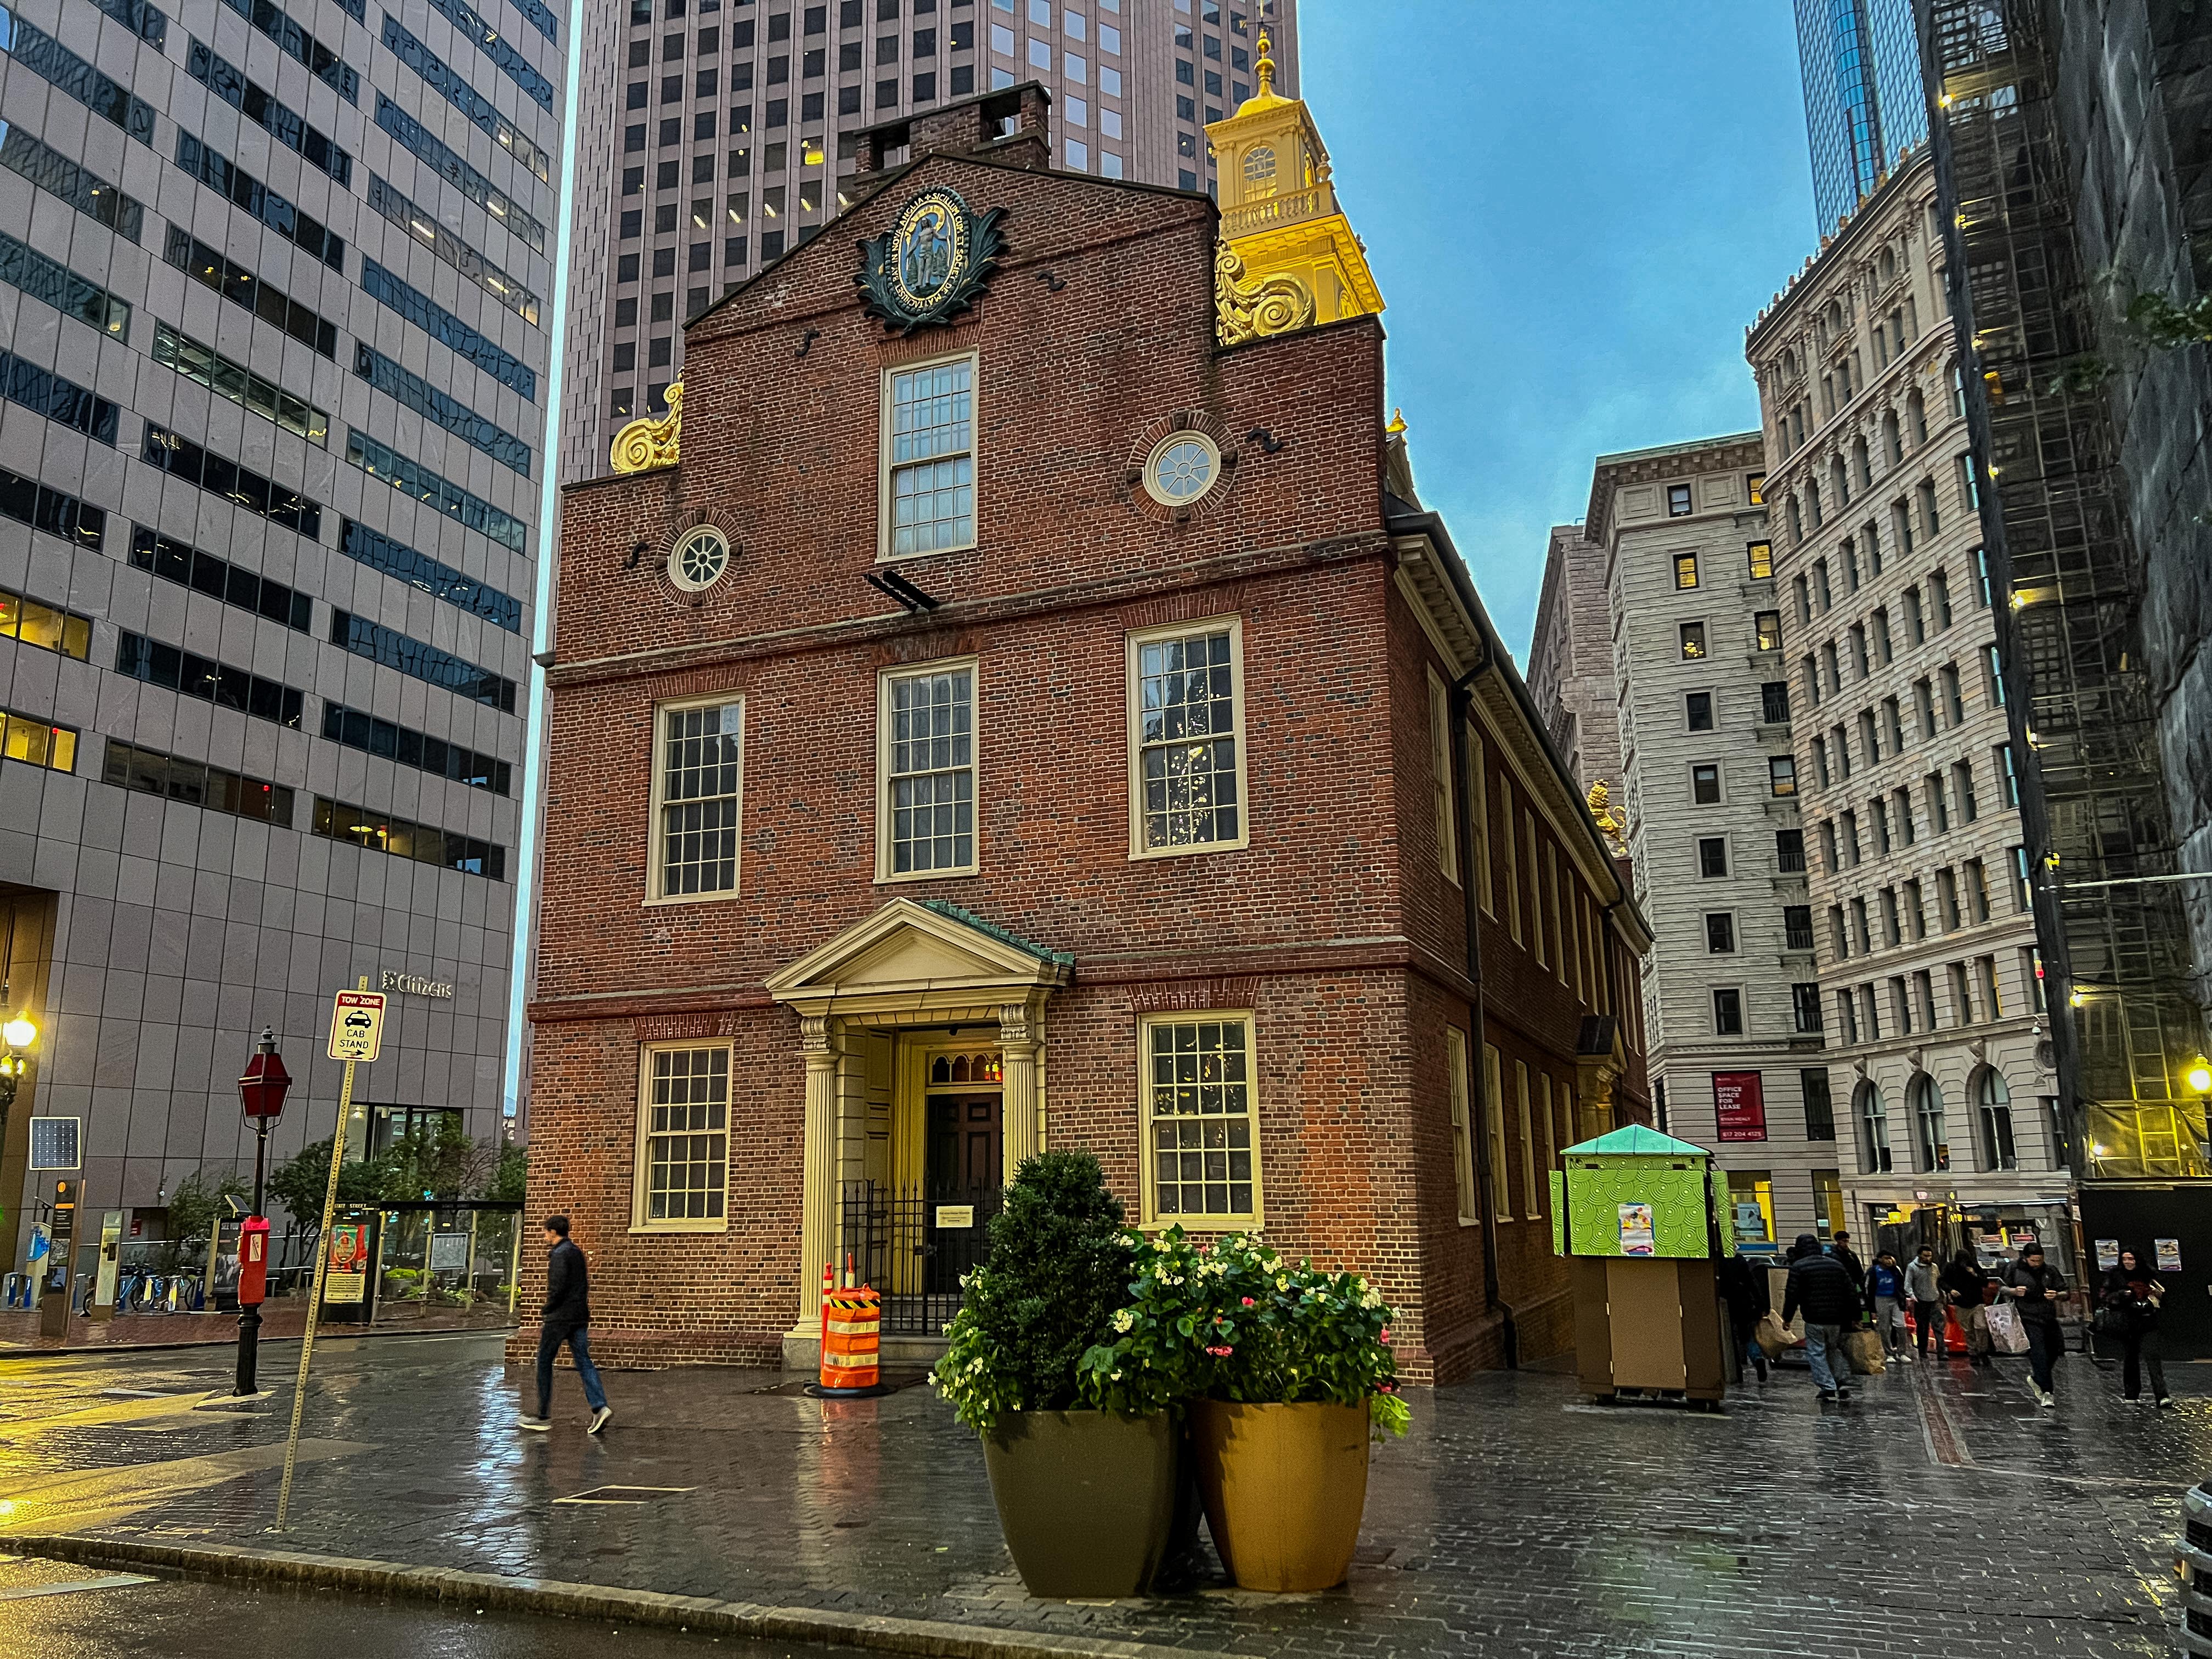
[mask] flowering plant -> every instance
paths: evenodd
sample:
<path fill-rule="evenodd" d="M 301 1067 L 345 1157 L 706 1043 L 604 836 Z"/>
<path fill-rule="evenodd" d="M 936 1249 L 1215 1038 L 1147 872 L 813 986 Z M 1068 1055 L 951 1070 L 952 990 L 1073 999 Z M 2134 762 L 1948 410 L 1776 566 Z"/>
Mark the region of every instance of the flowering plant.
<path fill-rule="evenodd" d="M 1253 1235 L 1231 1235 L 1211 1245 L 1194 1242 L 1177 1226 L 1153 1238 L 1133 1238 L 1137 1263 L 1129 1304 L 1112 1316 L 1115 1340 L 1087 1351 L 1079 1367 L 1085 1397 L 1103 1405 L 1123 1389 L 1172 1389 L 1171 1397 L 1204 1396 L 1242 1403 L 1291 1403 L 1321 1401 L 1368 1407 L 1378 1429 L 1403 1435 L 1411 1414 L 1396 1389 L 1389 1328 L 1391 1315 L 1381 1295 L 1363 1277 L 1316 1268 L 1309 1260 L 1292 1265 Z"/>

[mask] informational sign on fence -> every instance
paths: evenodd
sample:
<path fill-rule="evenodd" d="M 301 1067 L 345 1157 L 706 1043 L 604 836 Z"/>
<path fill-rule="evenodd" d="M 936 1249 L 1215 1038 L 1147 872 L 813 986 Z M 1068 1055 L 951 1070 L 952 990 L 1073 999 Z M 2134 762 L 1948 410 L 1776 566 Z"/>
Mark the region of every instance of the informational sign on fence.
<path fill-rule="evenodd" d="M 386 1000 L 384 993 L 354 990 L 336 993 L 327 1051 L 330 1058 L 369 1064 L 378 1058 Z"/>
<path fill-rule="evenodd" d="M 469 1233 L 463 1231 L 434 1232 L 429 1240 L 428 1268 L 434 1273 L 465 1271 L 469 1266 Z"/>

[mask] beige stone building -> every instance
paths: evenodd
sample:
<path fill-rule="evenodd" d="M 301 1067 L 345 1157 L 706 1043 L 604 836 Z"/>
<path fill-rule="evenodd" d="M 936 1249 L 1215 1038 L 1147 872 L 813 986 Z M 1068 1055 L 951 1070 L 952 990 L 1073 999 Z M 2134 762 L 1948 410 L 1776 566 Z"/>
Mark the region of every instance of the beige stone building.
<path fill-rule="evenodd" d="M 1936 180 L 1924 149 L 1869 196 L 1749 330 L 1747 352 L 1761 393 L 1784 659 L 1787 661 L 1820 1001 L 1846 1201 L 1857 1229 L 1904 1218 L 1988 1233 L 2002 1222 L 2060 1238 L 2069 1184 L 2054 1143 L 2051 1059 L 2013 753 L 1996 665 L 1992 603 L 1959 381 L 1959 350 L 1944 306 L 1942 244 L 1933 235 Z"/>
<path fill-rule="evenodd" d="M 1553 741 L 1583 791 L 1602 782 L 1609 793 L 1620 789 L 1621 753 L 1603 549 L 1585 538 L 1582 524 L 1552 527 L 1529 656 L 1528 682 Z"/>
<path fill-rule="evenodd" d="M 1540 698 L 1561 706 L 1567 696 L 1557 672 L 1607 649 L 1617 696 L 1620 787 L 1613 796 L 1633 860 L 1636 893 L 1656 938 L 1644 984 L 1656 1103 L 1669 1132 L 1716 1151 L 1736 1200 L 1735 1235 L 1747 1246 L 1771 1247 L 1836 1215 L 1842 1171 L 1828 1100 L 1787 683 L 1761 485 L 1766 459 L 1759 433 L 1748 433 L 1598 458 L 1584 534 L 1601 558 L 1606 603 L 1594 641 L 1583 608 L 1569 605 L 1573 652 L 1557 651 L 1539 628 Z"/>

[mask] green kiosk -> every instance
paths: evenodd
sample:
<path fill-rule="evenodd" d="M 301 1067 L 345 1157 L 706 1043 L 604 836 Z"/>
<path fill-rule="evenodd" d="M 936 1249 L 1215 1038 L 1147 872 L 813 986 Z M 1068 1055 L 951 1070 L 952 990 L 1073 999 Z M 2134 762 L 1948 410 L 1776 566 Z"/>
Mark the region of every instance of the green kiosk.
<path fill-rule="evenodd" d="M 1642 1125 L 1632 1124 L 1567 1149 L 1552 1176 L 1554 1250 L 1569 1261 L 1575 1309 L 1579 1377 L 1583 1393 L 1610 1401 L 1625 1394 L 1715 1404 L 1727 1390 L 1728 1355 L 1716 1273 L 1729 1204 L 1725 1177 L 1706 1150 Z"/>

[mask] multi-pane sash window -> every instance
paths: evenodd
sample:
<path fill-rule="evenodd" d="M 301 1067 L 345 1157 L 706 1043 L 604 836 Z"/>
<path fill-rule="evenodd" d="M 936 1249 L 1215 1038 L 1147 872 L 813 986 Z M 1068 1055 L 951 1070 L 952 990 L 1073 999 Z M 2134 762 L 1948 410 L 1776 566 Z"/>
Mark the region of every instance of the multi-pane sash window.
<path fill-rule="evenodd" d="M 1147 1022 L 1144 1029 L 1147 1071 L 1146 1107 L 1153 1217 L 1200 1223 L 1215 1218 L 1243 1222 L 1258 1217 L 1256 1139 L 1249 1066 L 1249 1016 L 1237 1014 Z"/>
<path fill-rule="evenodd" d="M 1243 843 L 1245 836 L 1238 721 L 1238 641 L 1234 624 L 1214 625 L 1133 640 L 1136 810 L 1134 851 L 1140 854 Z"/>
<path fill-rule="evenodd" d="M 975 543 L 972 357 L 890 373 L 886 428 L 888 516 L 887 552 L 894 556 L 969 547 Z"/>
<path fill-rule="evenodd" d="M 724 1223 L 728 1153 L 727 1123 L 731 1050 L 726 1046 L 656 1048 L 649 1051 L 643 1128 L 642 1186 L 638 1222 L 642 1225 Z"/>
<path fill-rule="evenodd" d="M 730 702 L 663 708 L 659 713 L 660 764 L 658 776 L 659 896 L 672 897 L 733 891 L 738 888 L 743 703 Z"/>
<path fill-rule="evenodd" d="M 975 869 L 974 670 L 965 666 L 892 677 L 887 681 L 887 876 Z"/>

